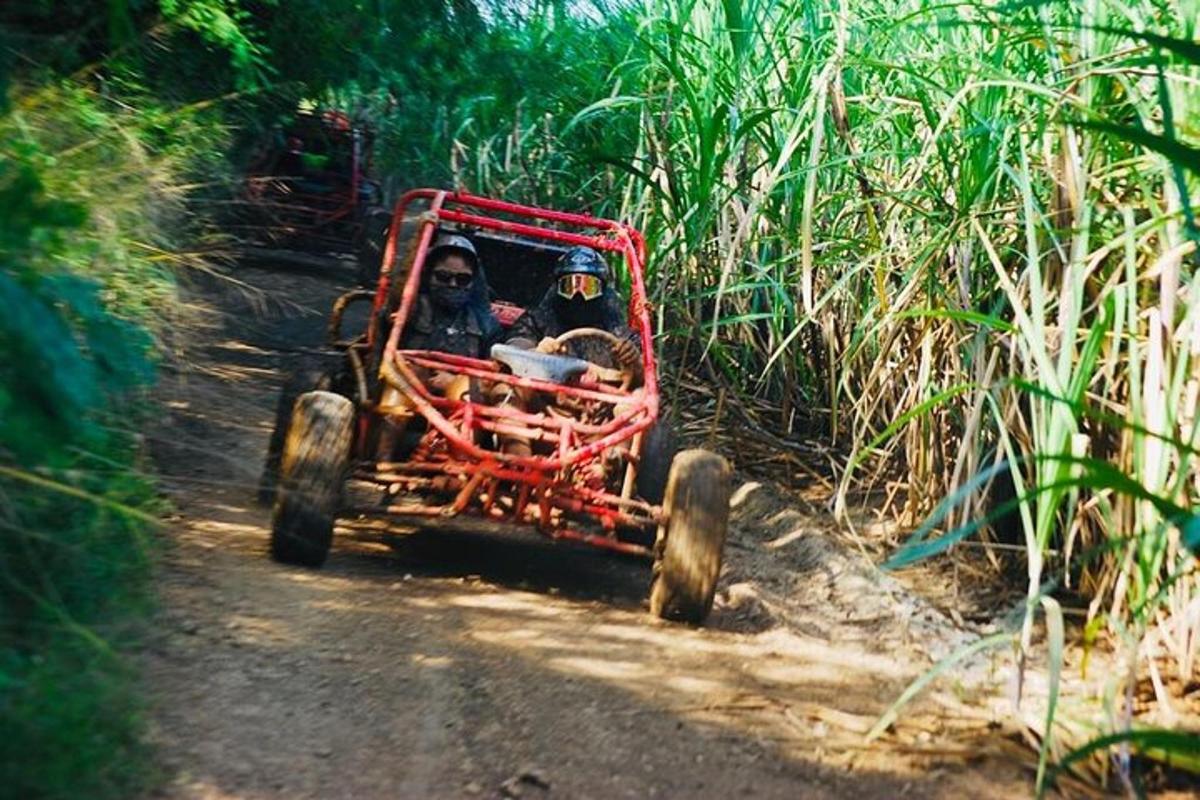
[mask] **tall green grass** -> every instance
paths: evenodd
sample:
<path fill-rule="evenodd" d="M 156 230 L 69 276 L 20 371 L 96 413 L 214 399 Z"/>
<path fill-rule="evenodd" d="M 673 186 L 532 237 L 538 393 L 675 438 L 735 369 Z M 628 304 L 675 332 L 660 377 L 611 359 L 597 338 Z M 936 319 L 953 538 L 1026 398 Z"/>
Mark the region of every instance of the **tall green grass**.
<path fill-rule="evenodd" d="M 623 215 L 647 232 L 663 336 L 685 359 L 744 398 L 767 399 L 777 411 L 765 416 L 748 407 L 749 420 L 786 437 L 808 416 L 840 451 L 836 509 L 846 512 L 852 491 L 887 480 L 902 487 L 888 511 L 910 526 L 930 520 L 897 561 L 931 555 L 986 527 L 998 476 L 1015 486 L 1017 542 L 1023 545 L 1029 599 L 1016 640 L 1022 654 L 1030 653 L 1038 610 L 1058 608 L 1046 594 L 1057 587 L 1087 598 L 1087 636 L 1105 633 L 1130 667 L 1112 698 L 1108 731 L 1128 730 L 1132 718 L 1120 692 L 1148 678 L 1167 708 L 1171 689 L 1194 682 L 1200 637 L 1200 589 L 1195 556 L 1200 477 L 1195 458 L 1200 359 L 1196 202 L 1200 186 L 1200 4 L 1194 1 L 1047 0 L 1031 3 L 648 0 L 564 25 L 547 4 L 508 21 L 531 33 L 554 23 L 556 37 L 609 41 L 635 30 L 625 53 L 616 48 L 590 70 L 563 72 L 564 89 L 528 98 L 488 128 L 464 109 L 445 107 L 447 136 L 436 145 L 459 183 L 528 199 L 561 198 Z M 537 142 L 556 192 L 522 181 L 522 171 L 495 154 Z M 1050 721 L 1043 731 L 1043 762 L 1059 751 Z M 570 112 L 531 120 L 525 112 L 541 103 Z M 572 138 L 584 124 L 599 133 L 586 143 Z"/>

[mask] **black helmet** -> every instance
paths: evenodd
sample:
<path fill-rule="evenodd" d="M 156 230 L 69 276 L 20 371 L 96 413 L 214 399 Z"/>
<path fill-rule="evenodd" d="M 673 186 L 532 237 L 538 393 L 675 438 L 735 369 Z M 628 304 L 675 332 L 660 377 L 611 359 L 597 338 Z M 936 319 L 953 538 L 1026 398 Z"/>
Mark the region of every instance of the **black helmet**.
<path fill-rule="evenodd" d="M 427 261 L 434 261 L 439 254 L 456 252 L 466 257 L 473 270 L 477 270 L 479 263 L 478 255 L 474 245 L 466 236 L 455 234 L 440 234 L 428 252 Z"/>
<path fill-rule="evenodd" d="M 582 246 L 575 246 L 568 250 L 558 261 L 555 268 L 555 279 L 570 274 L 587 274 L 596 276 L 607 283 L 609 279 L 609 271 L 606 263 L 599 253 L 590 247 Z"/>

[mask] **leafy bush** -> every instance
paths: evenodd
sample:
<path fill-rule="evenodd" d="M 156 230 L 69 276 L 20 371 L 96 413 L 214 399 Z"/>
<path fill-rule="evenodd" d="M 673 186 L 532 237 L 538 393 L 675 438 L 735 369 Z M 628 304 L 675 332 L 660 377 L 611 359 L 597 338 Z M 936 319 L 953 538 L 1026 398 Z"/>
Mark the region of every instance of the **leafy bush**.
<path fill-rule="evenodd" d="M 56 17 L 131 10 L 120 3 L 77 3 L 55 8 L 34 4 L 0 14 L 0 38 L 20 45 L 27 64 L 45 58 L 46 68 L 22 71 L 0 98 L 0 371 L 0 795 L 17 798 L 128 797 L 146 788 L 155 778 L 142 738 L 142 702 L 126 652 L 137 640 L 151 605 L 150 581 L 155 547 L 153 528 L 160 504 L 145 469 L 138 431 L 161 337 L 178 315 L 172 268 L 195 262 L 179 244 L 191 234 L 183 187 L 218 164 L 226 133 L 219 117 L 202 104 L 182 103 L 141 77 L 147 58 L 122 25 L 108 27 L 116 43 L 55 26 Z M 184 15 L 176 36 L 184 36 L 204 18 L 193 13 L 211 3 L 172 3 L 163 13 Z M 103 60 L 114 43 L 123 57 Z"/>
<path fill-rule="evenodd" d="M 151 376 L 147 333 L 109 314 L 100 303 L 100 286 L 63 268 L 83 238 L 81 228 L 89 221 L 82 206 L 47 198 L 38 174 L 36 152 L 28 143 L 0 159 L 0 203 L 12 211 L 0 217 L 0 303 L 6 311 L 0 319 L 0 583 L 0 784 L 11 797 L 119 797 L 142 784 L 146 762 L 134 756 L 139 746 L 138 701 L 117 651 L 129 642 L 130 625 L 147 607 L 150 552 L 147 527 L 153 499 L 151 485 L 134 470 L 138 452 L 132 433 L 118 429 L 110 408 Z"/>

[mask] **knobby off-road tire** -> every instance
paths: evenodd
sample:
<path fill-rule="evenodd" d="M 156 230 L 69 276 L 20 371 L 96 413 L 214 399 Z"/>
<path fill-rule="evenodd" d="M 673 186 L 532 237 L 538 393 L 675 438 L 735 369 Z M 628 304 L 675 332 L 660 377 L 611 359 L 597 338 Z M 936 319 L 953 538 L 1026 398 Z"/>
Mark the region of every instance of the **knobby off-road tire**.
<path fill-rule="evenodd" d="M 332 390 L 334 382 L 329 370 L 325 369 L 314 359 L 307 359 L 291 373 L 281 389 L 276 408 L 274 424 L 259 482 L 257 498 L 260 505 L 269 507 L 274 503 L 284 445 L 296 399 L 303 393 L 318 390 Z"/>
<path fill-rule="evenodd" d="M 271 556 L 279 562 L 319 568 L 326 560 L 332 541 L 334 521 L 348 467 L 353 432 L 354 404 L 346 398 L 328 391 L 315 391 L 303 394 L 296 400 L 283 452 L 279 484 L 272 522 Z"/>
<path fill-rule="evenodd" d="M 731 487 L 731 469 L 724 458 L 703 450 L 694 449 L 680 452 L 674 459 L 665 491 L 663 510 L 665 521 L 659 530 L 650 599 L 650 612 L 659 618 L 693 624 L 701 624 L 710 612 L 721 565 L 728 524 Z"/>

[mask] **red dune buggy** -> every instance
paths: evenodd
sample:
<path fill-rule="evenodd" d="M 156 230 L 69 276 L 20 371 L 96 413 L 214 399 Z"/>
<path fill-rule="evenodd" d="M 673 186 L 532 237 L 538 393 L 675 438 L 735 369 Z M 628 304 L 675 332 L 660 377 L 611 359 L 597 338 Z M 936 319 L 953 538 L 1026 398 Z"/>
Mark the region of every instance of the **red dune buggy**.
<path fill-rule="evenodd" d="M 298 113 L 287 124 L 276 128 L 262 146 L 244 181 L 241 196 L 235 206 L 240 223 L 232 220 L 229 229 L 244 236 L 252 245 L 261 248 L 286 248 L 308 252 L 349 251 L 360 243 L 364 219 L 381 203 L 381 187 L 370 177 L 373 134 L 369 127 L 354 123 L 344 113 L 332 110 Z"/>
<path fill-rule="evenodd" d="M 350 292 L 336 301 L 330 321 L 331 365 L 299 373 L 283 391 L 262 490 L 274 503 L 270 553 L 280 562 L 321 566 L 331 547 L 335 518 L 362 515 L 449 520 L 458 516 L 532 526 L 546 536 L 654 559 L 650 607 L 657 616 L 699 624 L 711 609 L 727 529 L 731 473 L 724 458 L 699 449 L 675 453 L 669 426 L 660 416 L 660 399 L 643 270 L 646 249 L 641 234 L 628 225 L 584 215 L 547 210 L 464 194 L 426 189 L 409 192 L 395 205 L 376 289 Z M 643 361 L 640 376 L 578 358 L 494 345 L 487 360 L 434 351 L 402 349 L 402 335 L 414 309 L 431 241 L 446 231 L 471 236 L 495 298 L 492 306 L 503 325 L 509 325 L 550 286 L 554 261 L 569 246 L 586 245 L 623 264 L 629 290 L 628 324 L 640 339 Z M 394 405 L 380 403 L 398 392 L 408 403 L 403 445 L 394 451 L 377 446 Z M 466 376 L 478 390 L 451 400 L 426 385 L 429 374 Z M 348 306 L 372 304 L 365 332 L 351 340 L 341 337 L 342 320 Z M 541 400 L 517 407 L 485 400 L 498 385 Z M 508 435 L 533 443 L 525 453 L 508 453 L 498 445 Z M 605 330 L 580 328 L 559 338 L 610 340 Z M 398 260 L 399 242 L 407 237 L 406 255 Z M 401 453 L 381 461 L 378 452 Z"/>

